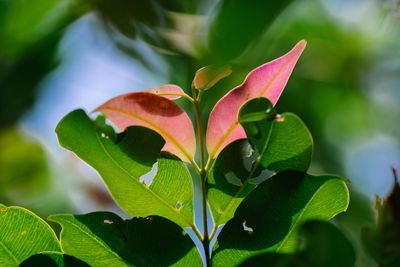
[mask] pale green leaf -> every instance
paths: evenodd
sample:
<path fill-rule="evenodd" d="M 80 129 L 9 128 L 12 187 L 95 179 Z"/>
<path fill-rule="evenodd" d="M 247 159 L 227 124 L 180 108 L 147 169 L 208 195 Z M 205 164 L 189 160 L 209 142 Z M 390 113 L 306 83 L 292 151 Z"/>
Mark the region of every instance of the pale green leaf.
<path fill-rule="evenodd" d="M 61 145 L 70 150 L 98 171 L 114 198 L 121 208 L 134 217 L 138 216 L 145 217 L 151 215 L 158 215 L 169 219 L 184 227 L 193 227 L 193 188 L 190 174 L 183 162 L 173 155 L 166 153 L 159 154 L 164 144 L 162 137 L 152 130 L 138 126 L 129 127 L 126 131 L 118 136 L 115 142 L 100 130 L 105 127 L 98 127 L 99 120 L 95 124 L 81 109 L 70 113 L 58 124 L 56 131 Z M 157 159 L 157 173 L 148 187 L 141 179 L 142 176 L 150 171 Z"/>
<path fill-rule="evenodd" d="M 0 266 L 17 266 L 26 259 L 35 254 L 45 251 L 60 251 L 60 246 L 57 238 L 54 232 L 48 224 L 40 218 L 31 212 L 21 207 L 7 207 L 0 204 Z"/>

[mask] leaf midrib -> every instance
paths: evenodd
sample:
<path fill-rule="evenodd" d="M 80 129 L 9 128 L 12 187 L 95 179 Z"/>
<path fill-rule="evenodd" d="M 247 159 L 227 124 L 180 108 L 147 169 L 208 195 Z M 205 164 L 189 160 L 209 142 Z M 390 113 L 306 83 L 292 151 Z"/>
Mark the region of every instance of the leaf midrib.
<path fill-rule="evenodd" d="M 292 234 L 294 230 L 297 226 L 301 219 L 311 203 L 312 203 L 314 199 L 319 193 L 326 185 L 328 183 L 324 183 L 323 185 L 318 188 L 318 189 L 313 195 L 301 212 L 297 218 L 295 222 L 289 231 L 289 232 L 276 250 L 276 252 L 279 252 L 281 248 L 285 245 L 287 241 Z"/>
<path fill-rule="evenodd" d="M 106 155 L 106 156 L 110 158 L 114 164 L 130 177 L 139 185 L 139 188 L 143 189 L 147 192 L 149 193 L 162 203 L 165 206 L 170 209 L 176 214 L 182 218 L 192 229 L 195 226 L 188 219 L 179 212 L 175 210 L 175 208 L 170 205 L 166 201 L 156 194 L 146 186 L 145 186 L 140 182 L 115 160 L 107 150 L 104 146 L 104 144 L 102 143 L 100 138 L 96 132 L 96 130 L 93 125 L 92 127 L 95 133 L 96 139 L 102 149 Z"/>
<path fill-rule="evenodd" d="M 238 120 L 234 120 L 236 121 L 231 125 L 227 131 L 227 133 L 223 135 L 223 136 L 217 144 L 212 153 L 210 153 L 210 158 L 214 158 L 217 153 L 218 149 L 219 150 L 223 143 L 237 126 L 238 126 Z M 258 97 L 262 97 L 263 95 L 269 88 L 276 79 L 282 72 L 283 69 L 287 66 L 294 56 L 293 54 L 281 67 L 271 80 L 264 88 L 258 96 Z"/>
<path fill-rule="evenodd" d="M 70 224 L 88 236 L 96 242 L 115 257 L 119 260 L 125 263 L 126 263 L 125 260 L 102 242 L 99 240 L 93 235 L 83 229 L 83 228 L 69 220 L 65 219 L 61 217 L 56 217 L 59 221 Z"/>
<path fill-rule="evenodd" d="M 262 157 L 266 151 L 270 142 L 270 140 L 275 122 L 275 120 L 273 120 L 271 124 L 271 126 L 269 130 L 267 139 L 262 151 L 259 155 L 253 168 L 250 173 L 246 179 L 242 184 L 237 192 L 232 198 L 230 202 L 228 203 L 227 207 L 220 216 L 215 224 L 216 226 L 220 225 L 220 221 L 225 217 L 227 213 L 231 208 L 233 204 L 237 199 L 237 198 L 247 185 L 252 176 L 257 168 L 259 163 L 260 163 Z"/>
<path fill-rule="evenodd" d="M 175 145 L 185 156 L 192 164 L 194 166 L 195 164 L 192 159 L 188 152 L 174 139 L 171 135 L 157 125 L 148 120 L 144 118 L 129 112 L 124 111 L 119 109 L 106 107 L 103 109 L 122 113 L 126 115 L 130 116 L 139 120 L 147 124 L 156 129 L 161 133 Z"/>
<path fill-rule="evenodd" d="M 318 189 L 313 195 L 297 218 L 293 226 L 282 242 L 276 250 L 275 252 L 279 252 L 282 247 L 284 246 L 291 235 L 299 223 L 304 214 L 307 210 L 310 205 L 314 200 L 315 198 L 320 192 L 328 183 L 332 181 L 333 180 L 328 180 L 330 181 L 325 181 L 325 183 L 321 186 Z M 336 212 L 338 213 L 333 214 L 329 219 L 333 217 L 340 212 Z"/>
<path fill-rule="evenodd" d="M 21 263 L 14 255 L 7 247 L 2 241 L 0 241 L 0 245 L 3 247 L 6 252 L 16 263 L 17 264 L 19 265 Z"/>

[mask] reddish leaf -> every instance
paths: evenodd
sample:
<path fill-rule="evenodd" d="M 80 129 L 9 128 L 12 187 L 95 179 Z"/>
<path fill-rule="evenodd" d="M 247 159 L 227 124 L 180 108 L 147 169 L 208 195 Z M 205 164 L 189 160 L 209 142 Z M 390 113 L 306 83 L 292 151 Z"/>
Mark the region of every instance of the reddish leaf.
<path fill-rule="evenodd" d="M 147 92 L 162 96 L 172 100 L 177 99 L 185 95 L 184 91 L 178 86 L 177 85 L 167 84 L 168 85 L 164 85 L 158 88 L 150 88 L 143 91 L 146 92 Z"/>
<path fill-rule="evenodd" d="M 207 148 L 211 158 L 215 158 L 222 149 L 228 144 L 237 139 L 246 137 L 244 130 L 239 124 L 237 118 L 238 110 L 244 102 L 252 98 L 259 97 L 266 97 L 275 105 L 281 94 L 297 61 L 306 45 L 306 41 L 302 40 L 290 51 L 283 56 L 259 67 L 250 72 L 243 83 L 226 94 L 215 106 L 210 115 L 207 130 Z"/>
<path fill-rule="evenodd" d="M 134 125 L 138 125 L 150 128 L 159 133 L 165 139 L 166 143 L 163 150 L 174 154 L 186 161 L 193 162 L 193 158 L 196 150 L 196 141 L 193 126 L 191 121 L 187 115 L 177 104 L 166 98 L 147 92 L 136 92 L 115 97 L 99 107 L 94 111 L 99 111 L 105 114 L 109 120 L 113 122 L 121 131 L 129 126 Z"/>

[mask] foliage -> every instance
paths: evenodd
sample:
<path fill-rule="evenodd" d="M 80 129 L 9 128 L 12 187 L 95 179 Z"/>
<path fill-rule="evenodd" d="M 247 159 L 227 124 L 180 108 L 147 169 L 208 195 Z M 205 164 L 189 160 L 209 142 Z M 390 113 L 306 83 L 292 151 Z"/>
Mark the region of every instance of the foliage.
<path fill-rule="evenodd" d="M 184 229 L 188 228 L 203 245 L 204 264 L 208 266 L 237 265 L 259 260 L 250 257 L 263 253 L 263 257 L 274 257 L 274 261 L 284 257 L 286 261 L 301 257 L 305 264 L 320 263 L 332 258 L 329 246 L 321 247 L 321 259 L 313 257 L 311 251 L 318 237 L 313 231 L 324 233 L 333 238 L 338 246 L 352 247 L 337 229 L 326 223 L 304 223 L 310 220 L 328 220 L 347 209 L 349 196 L 345 181 L 337 176 L 314 176 L 306 173 L 310 164 L 313 141 L 308 129 L 298 116 L 290 113 L 278 114 L 274 107 L 306 43 L 301 41 L 285 55 L 253 70 L 242 84 L 228 92 L 215 106 L 210 116 L 204 138 L 200 108 L 202 96 L 213 85 L 230 73 L 230 68 L 208 66 L 198 71 L 194 79 L 191 97 L 176 85 L 169 85 L 115 97 L 95 110 L 103 113 L 121 132 L 117 133 L 100 114 L 94 121 L 82 110 L 73 111 L 62 119 L 56 129 L 60 144 L 71 151 L 98 171 L 116 202 L 133 218 L 125 220 L 110 212 L 97 212 L 84 215 L 52 215 L 48 219 L 63 226 L 58 240 L 49 226 L 32 214 L 20 208 L 1 207 L 1 259 L 8 260 L 7 265 L 50 263 L 62 266 L 82 265 L 105 266 L 203 266 L 198 250 Z M 201 192 L 203 229 L 199 229 L 195 222 L 193 180 L 201 184 Z M 182 97 L 193 105 L 196 114 L 197 138 L 190 117 L 172 100 Z M 306 236 L 307 246 L 301 250 L 296 249 L 302 232 Z M 343 264 L 350 265 L 355 261 L 350 249 Z M 17 219 L 22 211 L 31 221 Z M 152 179 L 147 178 L 155 165 L 157 170 Z M 24 238 L 26 233 L 42 233 L 47 233 Z M 211 240 L 216 240 L 214 248 L 209 247 Z M 214 223 L 209 232 L 208 226 L 211 219 Z M 223 226 L 221 233 L 217 237 L 217 229 Z M 195 170 L 190 176 L 189 166 Z M 207 216 L 209 206 L 212 216 Z"/>

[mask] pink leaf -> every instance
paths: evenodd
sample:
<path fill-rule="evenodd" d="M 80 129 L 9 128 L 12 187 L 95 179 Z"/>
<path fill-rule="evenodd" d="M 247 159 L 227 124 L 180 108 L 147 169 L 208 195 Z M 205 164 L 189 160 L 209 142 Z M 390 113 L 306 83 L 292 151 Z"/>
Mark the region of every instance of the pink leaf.
<path fill-rule="evenodd" d="M 302 40 L 290 51 L 286 55 L 260 66 L 249 73 L 243 83 L 229 92 L 221 99 L 217 103 L 211 113 L 209 118 L 206 138 L 208 151 L 211 158 L 216 157 L 223 148 L 228 144 L 237 139 L 246 137 L 245 133 L 242 127 L 238 124 L 237 117 L 238 110 L 244 102 L 252 98 L 259 97 L 266 97 L 275 105 L 281 94 L 297 61 L 306 45 L 306 41 Z"/>
<path fill-rule="evenodd" d="M 180 98 L 181 96 L 185 96 L 185 94 L 183 90 L 178 86 L 177 85 L 167 84 L 168 85 L 164 85 L 158 88 L 150 88 L 143 91 L 146 92 L 147 92 L 162 96 L 172 100 Z"/>
<path fill-rule="evenodd" d="M 177 104 L 166 98 L 147 92 L 137 92 L 121 95 L 113 98 L 99 107 L 95 110 L 104 113 L 110 121 L 114 123 L 121 131 L 132 125 L 137 125 L 146 127 L 152 129 L 160 134 L 165 139 L 166 143 L 162 149 L 178 156 L 183 160 L 193 162 L 193 158 L 196 150 L 196 141 L 192 123 L 188 116 Z"/>

